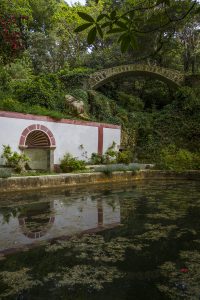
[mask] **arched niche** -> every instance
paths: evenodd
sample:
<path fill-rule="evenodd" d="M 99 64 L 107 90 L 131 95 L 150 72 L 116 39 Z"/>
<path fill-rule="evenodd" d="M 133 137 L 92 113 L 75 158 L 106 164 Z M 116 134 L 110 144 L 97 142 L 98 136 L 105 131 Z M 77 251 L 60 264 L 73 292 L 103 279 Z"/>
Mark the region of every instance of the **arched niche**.
<path fill-rule="evenodd" d="M 55 139 L 53 134 L 46 126 L 38 124 L 33 124 L 24 129 L 20 138 L 19 148 L 30 158 L 28 165 L 30 169 L 39 170 L 48 170 L 53 171 L 54 167 L 54 151 L 56 147 L 56 144 Z"/>

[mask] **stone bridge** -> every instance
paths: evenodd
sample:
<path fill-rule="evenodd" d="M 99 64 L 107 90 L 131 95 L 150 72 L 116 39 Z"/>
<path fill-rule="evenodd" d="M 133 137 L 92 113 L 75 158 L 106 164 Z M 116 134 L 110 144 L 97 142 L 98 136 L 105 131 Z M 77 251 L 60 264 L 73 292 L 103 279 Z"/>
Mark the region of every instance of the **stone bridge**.
<path fill-rule="evenodd" d="M 174 88 L 185 84 L 185 75 L 175 70 L 164 68 L 157 66 L 137 64 L 131 64 L 129 65 L 123 65 L 110 68 L 106 69 L 100 70 L 90 75 L 88 82 L 89 88 L 92 89 L 96 89 L 107 82 L 117 77 L 121 77 L 129 75 L 144 76 L 157 79 L 165 82 L 170 86 Z"/>

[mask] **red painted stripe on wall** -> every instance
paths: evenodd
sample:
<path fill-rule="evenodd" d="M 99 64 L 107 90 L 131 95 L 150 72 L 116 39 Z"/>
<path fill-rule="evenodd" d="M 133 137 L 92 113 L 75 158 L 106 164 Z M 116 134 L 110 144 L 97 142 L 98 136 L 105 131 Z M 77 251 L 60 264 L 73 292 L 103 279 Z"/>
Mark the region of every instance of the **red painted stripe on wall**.
<path fill-rule="evenodd" d="M 103 154 L 103 126 L 99 126 L 98 129 L 98 154 L 101 155 Z"/>
<path fill-rule="evenodd" d="M 25 114 L 16 112 L 0 111 L 0 117 L 15 118 L 20 119 L 31 120 L 44 121 L 48 122 L 61 123 L 77 125 L 90 126 L 97 127 L 101 127 L 101 126 L 105 128 L 119 129 L 122 128 L 118 125 L 109 124 L 105 123 L 92 122 L 77 120 L 65 119 L 61 119 L 57 120 L 47 116 L 42 116 L 29 114 Z"/>

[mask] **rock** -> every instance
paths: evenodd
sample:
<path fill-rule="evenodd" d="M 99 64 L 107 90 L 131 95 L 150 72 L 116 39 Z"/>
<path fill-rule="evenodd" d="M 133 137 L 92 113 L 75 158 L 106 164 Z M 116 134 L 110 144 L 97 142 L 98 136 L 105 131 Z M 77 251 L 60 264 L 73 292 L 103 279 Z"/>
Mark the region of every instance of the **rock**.
<path fill-rule="evenodd" d="M 86 113 L 85 112 L 84 102 L 82 101 L 77 100 L 76 98 L 71 95 L 65 95 L 66 105 L 70 110 L 70 111 L 79 115 L 82 114 Z"/>

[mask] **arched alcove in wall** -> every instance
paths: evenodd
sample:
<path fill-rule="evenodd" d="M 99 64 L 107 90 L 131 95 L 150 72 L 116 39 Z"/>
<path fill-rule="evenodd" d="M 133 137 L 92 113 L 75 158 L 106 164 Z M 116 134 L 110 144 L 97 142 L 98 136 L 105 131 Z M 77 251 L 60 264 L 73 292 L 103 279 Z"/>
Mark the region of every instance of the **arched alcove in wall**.
<path fill-rule="evenodd" d="M 54 151 L 56 147 L 56 144 L 55 139 L 53 134 L 46 126 L 38 124 L 33 124 L 24 129 L 20 138 L 19 148 L 26 154 L 27 154 L 30 159 L 28 163 L 30 169 L 39 170 L 53 170 L 54 166 Z"/>

